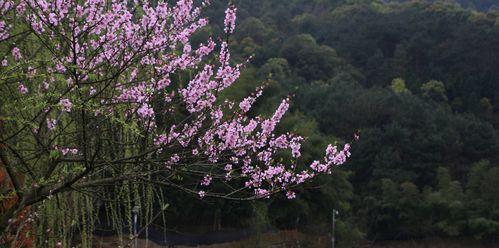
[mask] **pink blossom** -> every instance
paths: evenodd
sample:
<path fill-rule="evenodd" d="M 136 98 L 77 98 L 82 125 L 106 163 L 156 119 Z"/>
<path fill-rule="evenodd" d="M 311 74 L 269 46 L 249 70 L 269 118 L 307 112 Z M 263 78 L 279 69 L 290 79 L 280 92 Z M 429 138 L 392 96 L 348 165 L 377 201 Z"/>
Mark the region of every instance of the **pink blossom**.
<path fill-rule="evenodd" d="M 74 155 L 78 153 L 78 149 L 74 148 L 70 148 L 67 147 L 63 148 L 58 148 L 58 150 L 60 150 L 62 154 L 63 155 L 72 154 Z"/>
<path fill-rule="evenodd" d="M 244 112 L 250 111 L 249 110 L 251 107 L 252 101 L 251 103 L 252 98 L 248 97 L 246 98 L 242 101 L 241 102 L 239 105 L 240 109 Z"/>
<path fill-rule="evenodd" d="M 56 127 L 57 123 L 57 120 L 55 119 L 48 119 L 46 120 L 47 124 L 47 128 L 50 130 L 52 130 Z"/>
<path fill-rule="evenodd" d="M 201 185 L 205 186 L 209 186 L 211 184 L 212 178 L 210 175 L 205 175 L 202 181 L 201 180 Z"/>
<path fill-rule="evenodd" d="M 2 40 L 6 39 L 10 36 L 9 34 L 9 30 L 10 26 L 7 26 L 5 22 L 6 21 L 0 20 L 0 40 Z M 4 6 L 4 11 L 6 11 L 6 6 Z M 0 14 L 2 13 L 1 11 Z"/>
<path fill-rule="evenodd" d="M 62 99 L 59 101 L 59 105 L 60 105 L 62 109 L 60 109 L 64 112 L 71 112 L 72 106 L 72 104 L 70 100 L 68 99 Z"/>
<path fill-rule="evenodd" d="M 171 162 L 174 163 L 178 163 L 180 160 L 180 156 L 177 154 L 173 154 L 170 159 Z"/>
<path fill-rule="evenodd" d="M 23 14 L 26 8 L 26 3 L 23 1 L 22 1 L 17 5 L 16 10 L 17 12 L 22 14 L 22 12 Z"/>
<path fill-rule="evenodd" d="M 12 50 L 12 55 L 16 61 L 20 60 L 22 57 L 21 53 L 19 48 L 15 47 Z"/>
<path fill-rule="evenodd" d="M 63 73 L 67 70 L 66 69 L 61 63 L 56 63 L 55 68 L 57 71 L 57 72 L 62 73 Z"/>
<path fill-rule="evenodd" d="M 225 12 L 226 16 L 225 14 L 224 27 L 225 25 L 224 31 L 229 34 L 232 33 L 235 29 L 236 15 L 236 11 L 238 9 L 234 6 L 230 6 Z"/>
<path fill-rule="evenodd" d="M 198 192 L 198 196 L 201 198 L 204 198 L 206 196 L 206 192 L 201 190 L 201 191 Z"/>
<path fill-rule="evenodd" d="M 258 188 L 260 189 L 255 189 L 255 195 L 259 198 L 268 198 L 269 196 L 269 191 L 265 189 L 262 189 Z"/>
<path fill-rule="evenodd" d="M 55 13 L 50 13 L 49 16 L 49 22 L 55 26 L 59 25 L 58 24 L 58 22 L 57 15 Z"/>
<path fill-rule="evenodd" d="M 300 137 L 294 137 L 291 141 L 290 143 L 290 147 L 292 151 L 292 156 L 295 158 L 297 158 L 301 156 L 301 152 L 300 151 L 301 147 L 301 143 L 299 142 L 303 139 Z"/>
<path fill-rule="evenodd" d="M 147 104 L 143 104 L 137 111 L 137 114 L 142 118 L 152 117 L 154 114 L 154 112 L 152 108 Z"/>
<path fill-rule="evenodd" d="M 21 83 L 19 83 L 18 88 L 19 92 L 22 94 L 27 94 L 29 91 L 27 87 Z"/>

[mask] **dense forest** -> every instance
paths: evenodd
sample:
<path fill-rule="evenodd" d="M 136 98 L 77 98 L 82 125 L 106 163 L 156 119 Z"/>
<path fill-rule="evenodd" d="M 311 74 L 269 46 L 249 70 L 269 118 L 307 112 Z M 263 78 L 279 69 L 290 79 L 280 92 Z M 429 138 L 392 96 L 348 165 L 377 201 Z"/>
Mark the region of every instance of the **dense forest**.
<path fill-rule="evenodd" d="M 226 97 L 241 98 L 259 84 L 267 84 L 267 90 L 258 104 L 258 112 L 268 112 L 281 96 L 292 95 L 292 110 L 280 126 L 281 130 L 291 130 L 308 137 L 304 160 L 319 156 L 323 145 L 332 140 L 350 140 L 354 133 L 360 132 L 360 140 L 353 144 L 352 158 L 347 164 L 335 169 L 331 177 L 323 176 L 320 180 L 301 187 L 296 200 L 278 199 L 264 200 L 251 204 L 210 200 L 202 201 L 171 196 L 177 201 L 190 204 L 172 204 L 168 228 L 177 230 L 191 229 L 203 219 L 208 229 L 273 226 L 282 229 L 298 229 L 305 232 L 326 234 L 330 232 L 330 218 L 333 209 L 339 209 L 338 240 L 345 248 L 362 239 L 377 240 L 412 239 L 430 237 L 468 237 L 485 242 L 497 242 L 499 235 L 499 113 L 499 13 L 496 9 L 497 1 L 436 1 L 432 2 L 418 1 L 388 2 L 383 1 L 272 0 L 238 0 L 238 31 L 229 39 L 239 61 L 250 59 L 240 79 Z M 227 3 L 215 1 L 207 11 L 212 25 L 198 35 L 200 40 L 222 33 L 221 17 L 216 15 Z M 184 206 L 189 206 L 187 220 Z"/>

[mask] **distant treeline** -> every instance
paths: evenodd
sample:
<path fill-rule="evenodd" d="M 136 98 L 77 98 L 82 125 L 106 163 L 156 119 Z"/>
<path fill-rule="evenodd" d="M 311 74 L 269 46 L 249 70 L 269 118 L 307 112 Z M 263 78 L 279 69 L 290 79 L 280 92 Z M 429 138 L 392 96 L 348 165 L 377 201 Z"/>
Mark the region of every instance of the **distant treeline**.
<path fill-rule="evenodd" d="M 397 2 L 404 3 L 417 1 L 424 2 L 435 3 L 442 2 L 459 4 L 461 7 L 466 8 L 482 11 L 495 10 L 499 7 L 499 1 L 495 0 L 454 0 L 450 1 L 428 0 L 405 0 L 391 1 L 384 1 L 386 2 Z"/>
<path fill-rule="evenodd" d="M 241 98 L 265 81 L 268 89 L 259 103 L 259 113 L 269 113 L 282 97 L 292 95 L 293 106 L 280 128 L 293 131 L 308 137 L 307 152 L 299 163 L 307 165 L 312 157 L 322 156 L 324 143 L 350 141 L 355 132 L 360 131 L 360 140 L 353 145 L 353 157 L 348 164 L 337 169 L 331 177 L 323 177 L 313 184 L 300 187 L 297 200 L 276 199 L 249 204 L 218 201 L 201 202 L 172 194 L 172 210 L 167 216 L 172 228 L 188 228 L 200 223 L 211 228 L 272 225 L 281 228 L 294 228 L 314 232 L 329 232 L 332 208 L 339 209 L 338 238 L 340 244 L 347 247 L 360 238 L 383 240 L 434 237 L 466 236 L 489 242 L 499 241 L 499 114 L 499 12 L 493 7 L 498 1 L 460 1 L 461 6 L 451 1 L 388 3 L 384 1 L 272 0 L 237 0 L 238 24 L 235 36 L 228 38 L 238 61 L 253 56 L 238 83 L 225 96 L 229 98 Z M 208 36 L 221 36 L 220 17 L 216 15 L 227 3 L 223 1 L 213 1 L 213 7 L 205 11 L 214 24 L 199 34 L 201 40 Z"/>

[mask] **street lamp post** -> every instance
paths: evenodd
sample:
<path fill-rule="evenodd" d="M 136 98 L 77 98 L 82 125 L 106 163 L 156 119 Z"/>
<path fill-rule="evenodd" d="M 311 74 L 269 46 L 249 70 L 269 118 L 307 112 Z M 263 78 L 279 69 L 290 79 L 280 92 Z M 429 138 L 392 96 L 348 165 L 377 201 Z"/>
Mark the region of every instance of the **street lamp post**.
<path fill-rule="evenodd" d="M 336 219 L 336 215 L 340 214 L 339 213 L 338 210 L 334 209 L 333 208 L 332 215 L 332 229 L 331 242 L 332 248 L 335 248 L 335 231 Z"/>
<path fill-rule="evenodd" d="M 133 216 L 133 227 L 134 243 L 134 248 L 138 248 L 138 215 L 140 208 L 141 207 L 137 205 L 135 206 L 134 206 L 132 210 Z"/>

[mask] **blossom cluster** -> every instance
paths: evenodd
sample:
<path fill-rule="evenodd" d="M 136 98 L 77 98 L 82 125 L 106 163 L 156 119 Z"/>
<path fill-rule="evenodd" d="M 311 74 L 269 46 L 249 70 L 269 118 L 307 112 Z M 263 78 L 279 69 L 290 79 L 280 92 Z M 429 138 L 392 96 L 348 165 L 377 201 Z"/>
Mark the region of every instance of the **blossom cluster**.
<path fill-rule="evenodd" d="M 224 31 L 229 34 L 234 32 L 235 29 L 236 15 L 237 8 L 235 6 L 231 6 L 226 10 L 225 15 L 226 13 L 224 24 L 225 26 Z"/>
<path fill-rule="evenodd" d="M 208 24 L 208 20 L 200 17 L 201 10 L 208 2 L 196 7 L 192 0 L 179 0 L 174 6 L 162 1 L 151 5 L 148 1 L 124 1 L 90 0 L 79 1 L 67 0 L 24 0 L 16 1 L 0 0 L 2 14 L 13 12 L 23 18 L 37 38 L 52 44 L 51 57 L 43 64 L 31 65 L 25 48 L 13 47 L 8 58 L 2 60 L 2 66 L 8 67 L 10 62 L 28 65 L 28 81 L 17 83 L 17 91 L 21 96 L 50 93 L 58 98 L 44 106 L 42 124 L 49 135 L 60 136 L 58 127 L 70 117 L 74 109 L 90 112 L 94 117 L 114 119 L 118 116 L 136 124 L 142 133 L 151 134 L 151 140 L 145 142 L 154 153 L 155 159 L 161 158 L 164 171 L 180 170 L 201 161 L 208 162 L 209 168 L 200 165 L 195 171 L 200 171 L 196 189 L 200 198 L 210 194 L 210 187 L 215 180 L 234 181 L 243 181 L 243 187 L 256 198 L 268 197 L 273 193 L 285 190 L 288 198 L 297 197 L 291 188 L 315 177 L 321 173 L 330 173 L 333 167 L 344 163 L 350 155 L 348 143 L 342 149 L 331 145 L 327 147 L 324 158 L 307 166 L 298 165 L 303 138 L 292 133 L 276 134 L 275 129 L 289 108 L 290 98 L 283 99 L 271 117 L 249 116 L 249 112 L 263 91 L 263 87 L 258 88 L 254 93 L 238 102 L 221 99 L 219 94 L 229 87 L 239 78 L 242 64 L 232 64 L 228 41 L 223 41 L 218 44 L 211 38 L 201 44 L 192 45 L 189 38 L 200 29 Z M 236 8 L 230 5 L 225 14 L 224 28 L 227 37 L 235 31 Z M 53 147 L 64 155 L 80 156 L 78 144 L 61 144 L 61 147 Z M 0 41 L 9 36 L 8 16 L 0 19 Z M 164 123 L 156 123 L 159 119 L 174 115 L 179 109 L 189 116 L 181 120 L 170 119 Z M 283 151 L 288 151 L 292 158 L 286 163 L 275 158 Z M 192 77 L 184 82 L 173 75 L 189 72 Z M 84 108 L 81 104 L 92 104 L 92 108 Z M 218 59 L 205 59 L 211 56 Z"/>
<path fill-rule="evenodd" d="M 9 33 L 11 27 L 12 26 L 8 24 L 8 20 L 2 19 L 0 19 L 0 41 L 7 39 L 10 36 Z M 7 12 L 11 10 L 14 6 L 14 2 L 11 0 L 0 0 L 0 16 L 5 16 Z"/>

